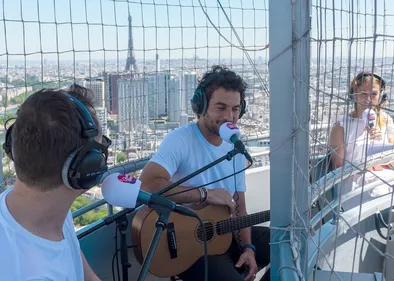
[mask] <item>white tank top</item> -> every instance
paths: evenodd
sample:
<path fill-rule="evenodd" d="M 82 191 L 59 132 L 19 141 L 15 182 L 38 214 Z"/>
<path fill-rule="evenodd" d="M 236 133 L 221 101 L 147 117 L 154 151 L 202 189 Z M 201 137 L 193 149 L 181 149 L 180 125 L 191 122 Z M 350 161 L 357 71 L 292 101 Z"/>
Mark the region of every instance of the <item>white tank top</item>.
<path fill-rule="evenodd" d="M 382 140 L 377 141 L 367 137 L 366 123 L 360 118 L 354 118 L 348 115 L 344 115 L 338 116 L 332 123 L 332 127 L 339 122 L 339 125 L 344 128 L 344 135 L 345 153 L 344 158 L 346 163 L 366 160 L 366 156 L 377 152 L 377 148 L 389 149 L 387 148 L 392 147 L 394 152 L 393 144 L 389 144 L 389 138 L 394 136 L 394 123 L 392 118 L 385 112 L 380 113 L 387 122 L 381 127 Z M 365 185 L 374 181 L 380 181 L 388 178 L 394 176 L 394 171 L 386 169 L 381 171 L 374 171 L 374 173 L 367 172 L 363 181 L 363 173 L 360 173 L 346 179 L 338 185 L 342 184 L 341 190 L 342 195 L 357 188 L 361 188 Z M 382 182 L 382 184 L 367 192 L 363 196 L 363 203 L 374 197 L 380 196 L 391 192 L 392 190 L 388 185 Z M 343 203 L 342 206 L 345 210 L 352 208 L 360 204 L 360 197 L 356 196 L 348 201 Z"/>

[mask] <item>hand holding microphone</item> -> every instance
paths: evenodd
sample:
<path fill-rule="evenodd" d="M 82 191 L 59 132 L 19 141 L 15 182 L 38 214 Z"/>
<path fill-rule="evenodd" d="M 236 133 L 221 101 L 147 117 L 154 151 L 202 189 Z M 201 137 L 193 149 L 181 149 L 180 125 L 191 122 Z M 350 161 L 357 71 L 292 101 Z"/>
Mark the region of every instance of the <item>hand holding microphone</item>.
<path fill-rule="evenodd" d="M 219 129 L 219 133 L 221 138 L 225 141 L 229 143 L 233 143 L 235 148 L 241 153 L 245 156 L 250 163 L 254 163 L 252 158 L 247 151 L 243 143 L 239 139 L 241 134 L 239 129 L 236 126 L 236 125 L 230 122 L 224 122 Z"/>
<path fill-rule="evenodd" d="M 365 109 L 363 113 L 362 118 L 366 125 L 366 128 L 369 134 L 371 139 L 380 140 L 382 139 L 382 137 L 380 129 L 376 127 L 376 119 L 377 119 L 375 111 L 372 109 Z"/>

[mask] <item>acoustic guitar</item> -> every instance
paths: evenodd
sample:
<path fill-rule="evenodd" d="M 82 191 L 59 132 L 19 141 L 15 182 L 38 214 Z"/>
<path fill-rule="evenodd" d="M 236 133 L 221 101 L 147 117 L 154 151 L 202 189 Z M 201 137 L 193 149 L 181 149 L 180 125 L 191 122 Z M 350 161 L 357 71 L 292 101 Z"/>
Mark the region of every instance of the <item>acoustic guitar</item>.
<path fill-rule="evenodd" d="M 168 221 L 167 228 L 163 230 L 161 237 L 153 257 L 149 268 L 149 272 L 158 277 L 166 277 L 175 276 L 183 272 L 193 265 L 200 257 L 204 256 L 204 246 L 203 233 L 201 225 L 197 219 L 180 215 L 176 213 L 171 213 Z M 204 223 L 207 237 L 208 255 L 217 255 L 224 254 L 230 247 L 232 240 L 232 232 L 238 230 L 262 223 L 270 220 L 270 210 L 234 218 L 229 218 L 229 212 L 227 206 L 209 205 L 200 210 L 195 210 Z M 132 237 L 133 243 L 138 245 L 134 249 L 134 253 L 138 262 L 142 264 L 150 245 L 150 243 L 155 231 L 155 224 L 158 218 L 158 213 L 154 210 L 145 206 L 138 211 L 133 219 L 132 226 Z"/>

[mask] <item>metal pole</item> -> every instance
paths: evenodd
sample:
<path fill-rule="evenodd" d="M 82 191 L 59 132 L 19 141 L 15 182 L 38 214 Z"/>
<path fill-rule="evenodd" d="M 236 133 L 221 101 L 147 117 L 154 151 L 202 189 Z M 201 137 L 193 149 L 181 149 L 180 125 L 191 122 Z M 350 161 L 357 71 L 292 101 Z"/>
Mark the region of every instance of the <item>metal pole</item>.
<path fill-rule="evenodd" d="M 270 200 L 271 212 L 271 281 L 284 280 L 288 281 L 308 279 L 305 275 L 307 267 L 306 249 L 308 233 L 299 217 L 299 213 L 308 226 L 308 180 L 309 146 L 308 130 L 309 126 L 309 31 L 310 27 L 309 1 L 296 0 L 292 1 L 285 1 L 269 0 L 269 33 L 270 55 L 269 63 L 270 99 L 270 180 L 271 196 Z M 298 261 L 294 255 L 294 248 L 298 253 Z M 301 243 L 298 247 L 294 243 L 296 239 Z M 303 228 L 302 230 L 294 230 L 294 228 Z M 290 224 L 293 228 L 287 228 Z"/>

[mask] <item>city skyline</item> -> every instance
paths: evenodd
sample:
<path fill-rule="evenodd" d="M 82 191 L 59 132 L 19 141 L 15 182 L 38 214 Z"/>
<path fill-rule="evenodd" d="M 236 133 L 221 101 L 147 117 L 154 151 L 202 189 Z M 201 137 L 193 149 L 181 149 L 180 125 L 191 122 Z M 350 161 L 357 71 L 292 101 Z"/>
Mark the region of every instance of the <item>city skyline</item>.
<path fill-rule="evenodd" d="M 103 57 L 104 50 L 108 58 L 127 57 L 128 14 L 132 15 L 132 21 L 136 58 L 154 58 L 157 52 L 162 58 L 175 56 L 180 57 L 205 56 L 204 46 L 210 45 L 210 53 L 215 56 L 242 56 L 242 50 L 235 48 L 227 48 L 229 44 L 226 39 L 235 45 L 239 45 L 223 12 L 219 9 L 216 1 L 207 1 L 207 5 L 185 0 L 181 2 L 176 0 L 148 2 L 95 0 L 79 1 L 72 0 L 66 1 L 41 0 L 32 2 L 23 2 L 22 6 L 16 1 L 5 0 L 4 7 L 0 7 L 0 15 L 4 15 L 1 22 L 6 24 L 5 28 L 0 28 L 0 36 L 6 39 L 6 43 L 0 43 L 0 54 L 19 54 L 30 54 L 30 57 L 41 57 L 41 50 L 47 58 L 56 57 L 59 52 L 61 57 L 70 59 L 75 55 L 77 59 L 88 55 L 98 58 Z M 223 4 L 225 12 L 231 15 L 231 22 L 241 37 L 245 46 L 250 48 L 265 47 L 268 35 L 261 37 L 259 31 L 256 35 L 256 30 L 264 31 L 268 22 L 265 14 L 267 1 L 250 1 L 230 0 Z M 223 37 L 219 36 L 217 32 L 207 20 L 204 11 L 208 14 L 213 23 L 219 28 Z M 24 21 L 23 25 L 18 24 L 15 20 Z M 182 54 L 176 54 L 179 49 Z"/>

